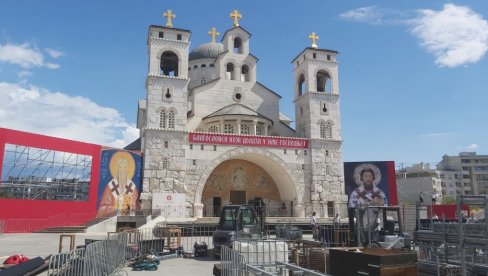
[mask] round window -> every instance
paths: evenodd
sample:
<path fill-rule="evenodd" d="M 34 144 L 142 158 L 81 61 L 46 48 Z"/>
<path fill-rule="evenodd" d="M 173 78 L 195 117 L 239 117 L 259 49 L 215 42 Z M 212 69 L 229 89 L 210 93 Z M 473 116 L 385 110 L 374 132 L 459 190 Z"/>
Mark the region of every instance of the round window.
<path fill-rule="evenodd" d="M 242 100 L 243 96 L 243 94 L 239 92 L 235 92 L 233 96 L 234 100 L 238 102 Z"/>

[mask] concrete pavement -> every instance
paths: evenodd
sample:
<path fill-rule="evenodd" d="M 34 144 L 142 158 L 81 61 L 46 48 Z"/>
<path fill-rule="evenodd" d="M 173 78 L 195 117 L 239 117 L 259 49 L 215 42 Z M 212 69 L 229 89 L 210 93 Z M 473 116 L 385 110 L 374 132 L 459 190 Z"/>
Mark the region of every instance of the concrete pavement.
<path fill-rule="evenodd" d="M 6 234 L 0 235 L 0 262 L 3 262 L 9 256 L 17 254 L 22 254 L 28 258 L 45 257 L 59 252 L 59 246 L 60 234 L 30 233 L 18 233 L 14 234 Z M 213 275 L 213 265 L 219 262 L 211 257 L 201 257 L 197 258 L 177 258 L 162 260 L 157 271 L 134 271 L 129 267 L 124 268 L 125 273 L 120 273 L 120 275 L 140 276 L 151 275 L 165 275 L 188 276 L 202 275 L 207 276 Z M 107 233 L 76 233 L 75 244 L 76 246 L 85 244 L 85 238 L 94 239 L 102 239 L 106 237 Z M 64 239 L 62 251 L 64 252 L 69 250 L 69 239 Z"/>

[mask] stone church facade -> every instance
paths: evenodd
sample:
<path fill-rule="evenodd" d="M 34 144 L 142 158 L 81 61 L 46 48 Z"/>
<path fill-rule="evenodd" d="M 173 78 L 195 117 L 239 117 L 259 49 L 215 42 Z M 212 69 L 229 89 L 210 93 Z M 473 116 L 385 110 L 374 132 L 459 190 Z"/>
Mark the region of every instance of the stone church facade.
<path fill-rule="evenodd" d="M 347 197 L 344 193 L 344 179 L 341 152 L 342 141 L 340 115 L 337 52 L 319 48 L 315 43 L 317 37 L 312 32 L 312 47 L 307 47 L 292 60 L 294 84 L 295 128 L 290 127 L 292 120 L 279 111 L 280 95 L 257 80 L 257 58 L 251 54 L 250 43 L 251 34 L 239 25 L 237 10 L 230 15 L 234 20 L 234 25 L 223 33 L 221 43 L 215 41 L 216 29 L 211 30 L 212 41 L 190 50 L 190 30 L 173 27 L 171 11 L 167 11 L 168 23 L 164 26 L 150 26 L 147 39 L 149 64 L 146 82 L 146 97 L 139 101 L 137 123 L 141 136 L 141 149 L 143 153 L 143 190 L 141 194 L 142 201 L 150 205 L 154 194 L 164 192 L 184 194 L 188 217 L 212 216 L 225 204 L 240 204 L 259 197 L 268 205 L 268 210 L 286 210 L 281 215 L 306 218 L 314 210 L 322 217 L 332 217 L 335 212 L 345 212 L 344 207 Z"/>

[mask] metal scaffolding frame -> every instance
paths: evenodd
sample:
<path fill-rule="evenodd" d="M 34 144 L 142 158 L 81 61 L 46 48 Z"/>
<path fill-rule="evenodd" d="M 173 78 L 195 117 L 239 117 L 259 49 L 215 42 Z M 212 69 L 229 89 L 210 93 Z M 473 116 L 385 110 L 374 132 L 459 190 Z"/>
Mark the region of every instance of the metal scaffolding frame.
<path fill-rule="evenodd" d="M 82 201 L 88 200 L 88 196 L 91 174 L 92 160 L 91 156 L 69 152 L 59 151 L 13 144 L 5 144 L 0 187 L 0 197 L 31 199 Z"/>
<path fill-rule="evenodd" d="M 463 275 L 479 275 L 476 273 L 481 273 L 485 276 L 488 272 L 488 224 L 486 218 L 488 211 L 488 196 L 475 196 L 457 195 L 457 222 L 448 222 L 444 219 L 438 220 L 430 220 L 429 230 L 421 229 L 420 219 L 417 223 L 419 228 L 414 234 L 414 240 L 420 251 L 419 270 L 423 272 L 423 275 L 438 275 L 448 271 L 458 271 Z M 483 220 L 478 221 L 468 220 L 463 216 L 462 209 L 464 205 L 471 207 L 475 207 L 482 208 L 485 216 Z M 420 206 L 417 209 L 417 217 L 419 215 Z"/>

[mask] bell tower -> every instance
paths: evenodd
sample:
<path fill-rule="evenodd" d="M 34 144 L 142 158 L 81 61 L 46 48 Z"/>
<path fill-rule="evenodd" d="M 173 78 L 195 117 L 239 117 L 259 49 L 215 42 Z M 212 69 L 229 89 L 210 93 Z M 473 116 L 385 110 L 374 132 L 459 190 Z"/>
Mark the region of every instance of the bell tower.
<path fill-rule="evenodd" d="M 147 99 L 147 104 L 146 115 L 147 113 L 146 127 L 153 129 L 161 129 L 182 130 L 186 129 L 187 119 L 187 94 L 189 78 L 188 77 L 188 62 L 190 39 L 191 31 L 173 27 L 173 20 L 176 16 L 170 9 L 163 14 L 167 18 L 167 22 L 166 26 L 150 26 L 147 40 L 149 64 L 148 73 L 146 80 Z"/>
<path fill-rule="evenodd" d="M 322 49 L 317 46 L 318 35 L 313 32 L 309 36 L 312 45 L 306 48 L 292 61 L 294 70 L 294 83 L 296 127 L 296 131 L 299 136 L 310 139 L 311 154 L 308 156 L 310 164 L 315 164 L 311 167 L 310 192 L 311 210 L 306 210 L 308 214 L 315 210 L 321 217 L 333 217 L 330 211 L 338 208 L 348 200 L 344 195 L 344 181 L 341 149 L 342 141 L 340 116 L 339 95 L 338 66 L 337 59 L 338 51 Z"/>
<path fill-rule="evenodd" d="M 168 18 L 165 26 L 159 26 L 153 25 L 149 26 L 147 41 L 148 61 L 148 72 L 145 83 L 146 93 L 146 98 L 139 102 L 138 126 L 141 130 L 141 149 L 143 149 L 144 166 L 143 177 L 143 191 L 140 197 L 143 203 L 150 202 L 154 191 L 165 192 L 169 191 L 174 192 L 175 183 L 184 183 L 186 163 L 185 156 L 185 150 L 187 138 L 188 86 L 189 82 L 188 71 L 190 37 L 191 33 L 189 30 L 180 29 L 173 26 L 173 19 L 177 16 L 169 9 L 163 15 Z"/>
<path fill-rule="evenodd" d="M 316 43 L 319 37 L 313 32 L 308 36 L 312 41 L 312 46 L 306 48 L 292 61 L 294 69 L 294 81 L 296 129 L 299 136 L 307 138 L 320 138 L 330 140 L 341 140 L 339 100 L 339 87 L 338 74 L 337 51 L 324 49 L 319 48 Z"/>

